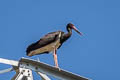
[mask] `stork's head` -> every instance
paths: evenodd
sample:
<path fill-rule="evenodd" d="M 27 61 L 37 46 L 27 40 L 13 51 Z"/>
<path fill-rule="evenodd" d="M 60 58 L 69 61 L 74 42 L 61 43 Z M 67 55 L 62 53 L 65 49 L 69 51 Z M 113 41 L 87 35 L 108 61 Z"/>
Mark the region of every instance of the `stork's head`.
<path fill-rule="evenodd" d="M 81 35 L 83 34 L 80 32 L 79 31 L 72 23 L 68 23 L 67 25 L 67 29 L 69 32 L 69 29 L 73 29 L 74 30 Z"/>

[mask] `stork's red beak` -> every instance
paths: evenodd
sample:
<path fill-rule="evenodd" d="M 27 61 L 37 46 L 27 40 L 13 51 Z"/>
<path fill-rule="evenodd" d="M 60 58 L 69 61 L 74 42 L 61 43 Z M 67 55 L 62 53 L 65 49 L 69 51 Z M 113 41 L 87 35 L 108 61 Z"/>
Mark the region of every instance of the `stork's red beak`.
<path fill-rule="evenodd" d="M 81 35 L 82 35 L 82 33 L 78 31 L 78 30 L 75 26 L 71 27 L 78 33 Z"/>

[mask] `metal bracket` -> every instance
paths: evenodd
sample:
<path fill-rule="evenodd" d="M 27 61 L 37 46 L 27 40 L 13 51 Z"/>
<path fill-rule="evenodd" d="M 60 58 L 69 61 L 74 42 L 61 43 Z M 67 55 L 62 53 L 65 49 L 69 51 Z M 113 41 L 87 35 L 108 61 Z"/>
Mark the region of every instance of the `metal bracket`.
<path fill-rule="evenodd" d="M 17 76 L 12 79 L 15 80 L 33 80 L 33 78 L 32 71 L 29 69 L 23 68 L 19 68 L 19 72 Z"/>

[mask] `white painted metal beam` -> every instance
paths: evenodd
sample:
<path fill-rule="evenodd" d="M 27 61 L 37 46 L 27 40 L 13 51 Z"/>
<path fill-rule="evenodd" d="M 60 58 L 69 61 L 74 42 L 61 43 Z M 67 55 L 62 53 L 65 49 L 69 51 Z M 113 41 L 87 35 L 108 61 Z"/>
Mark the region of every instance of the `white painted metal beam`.
<path fill-rule="evenodd" d="M 14 60 L 11 60 L 0 58 L 0 63 L 6 64 L 14 66 L 18 66 L 19 62 Z"/>
<path fill-rule="evenodd" d="M 21 68 L 23 66 L 27 66 L 25 67 L 34 71 L 39 72 L 52 76 L 61 80 L 90 80 L 84 77 L 82 77 L 80 76 L 67 71 L 60 69 L 57 68 L 44 63 L 40 62 L 36 60 L 26 59 L 28 58 L 23 58 L 20 60 L 20 64 L 22 64 Z"/>

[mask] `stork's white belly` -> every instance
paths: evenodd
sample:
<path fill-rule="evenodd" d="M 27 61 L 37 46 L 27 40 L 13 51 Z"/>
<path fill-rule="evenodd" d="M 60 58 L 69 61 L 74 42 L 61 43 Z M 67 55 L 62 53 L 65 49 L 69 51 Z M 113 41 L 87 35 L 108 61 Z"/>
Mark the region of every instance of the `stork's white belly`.
<path fill-rule="evenodd" d="M 45 46 L 35 50 L 31 51 L 28 55 L 29 56 L 31 56 L 39 54 L 46 52 L 50 52 L 54 50 L 56 48 L 57 49 L 60 45 L 60 41 L 58 40 Z"/>

